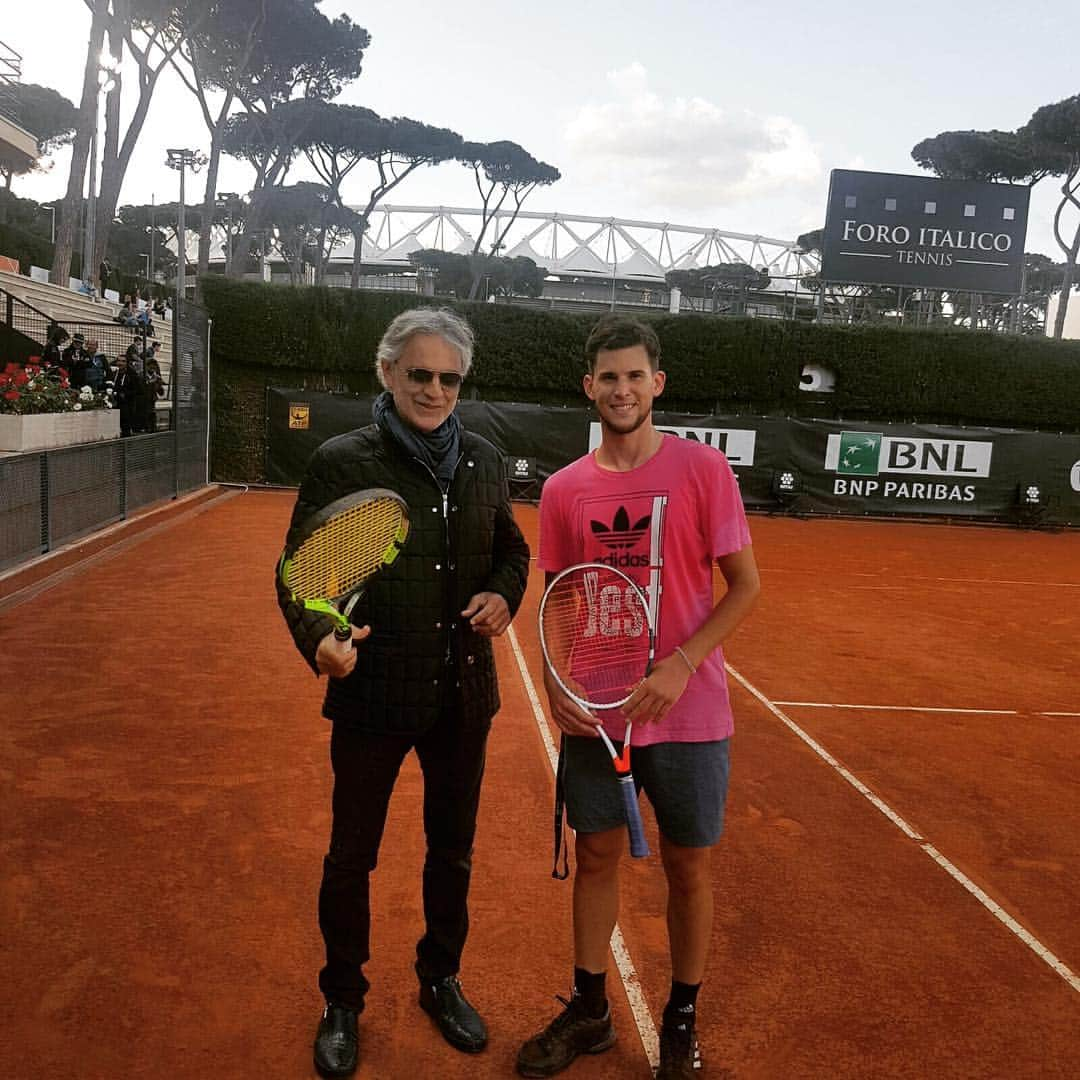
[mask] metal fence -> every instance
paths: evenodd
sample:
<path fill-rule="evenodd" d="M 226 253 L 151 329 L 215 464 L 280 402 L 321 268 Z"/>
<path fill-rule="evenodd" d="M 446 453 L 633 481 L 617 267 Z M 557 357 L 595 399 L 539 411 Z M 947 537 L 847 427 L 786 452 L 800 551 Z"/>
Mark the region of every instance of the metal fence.
<path fill-rule="evenodd" d="M 105 355 L 113 367 L 119 356 L 124 355 L 130 345 L 136 344 L 140 358 L 146 351 L 148 343 L 154 340 L 145 328 L 126 326 L 115 320 L 81 320 L 63 316 L 55 317 L 41 310 L 20 297 L 0 288 L 0 322 L 18 334 L 19 339 L 11 338 L 8 348 L 11 354 L 4 357 L 5 361 L 25 362 L 30 356 L 41 355 L 49 335 L 55 327 L 62 327 L 71 338 L 80 333 L 87 343 L 97 342 L 99 352 Z M 164 358 L 163 371 L 168 369 L 168 358 Z"/>
<path fill-rule="evenodd" d="M 172 375 L 170 380 L 171 422 L 169 430 L 38 452 L 0 455 L 0 569 L 9 568 L 117 521 L 147 505 L 197 489 L 207 481 L 207 316 L 201 308 L 185 303 L 180 321 L 174 324 Z M 63 325 L 72 333 L 77 325 L 64 321 Z"/>

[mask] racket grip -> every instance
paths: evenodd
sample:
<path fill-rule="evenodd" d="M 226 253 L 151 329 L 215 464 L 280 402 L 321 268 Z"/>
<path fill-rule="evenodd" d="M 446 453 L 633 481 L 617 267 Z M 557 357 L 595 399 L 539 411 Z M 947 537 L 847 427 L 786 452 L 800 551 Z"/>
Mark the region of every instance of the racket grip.
<path fill-rule="evenodd" d="M 334 628 L 334 634 L 337 639 L 341 641 L 349 641 L 352 637 L 352 630 L 351 625 L 346 627 L 339 625 Z"/>
<path fill-rule="evenodd" d="M 630 839 L 630 849 L 632 857 L 639 858 L 649 856 L 650 850 L 644 832 L 635 785 L 632 776 L 622 776 L 618 780 L 623 799 L 626 818 Z"/>

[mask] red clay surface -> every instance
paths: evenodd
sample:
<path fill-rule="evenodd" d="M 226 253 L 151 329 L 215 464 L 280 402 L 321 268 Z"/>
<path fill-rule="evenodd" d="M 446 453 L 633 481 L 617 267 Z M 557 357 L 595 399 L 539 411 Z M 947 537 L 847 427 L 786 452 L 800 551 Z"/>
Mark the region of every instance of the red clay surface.
<path fill-rule="evenodd" d="M 3 708 L 0 723 L 0 1078 L 188 1079 L 313 1077 L 310 1046 L 320 1006 L 315 979 L 321 956 L 314 901 L 329 824 L 328 725 L 318 716 L 321 688 L 294 651 L 274 603 L 271 576 L 294 496 L 252 491 L 188 513 L 17 604 L 0 602 Z M 777 706 L 1071 969 L 1080 973 L 1080 939 L 1075 898 L 1080 888 L 1080 717 L 1042 714 L 1080 712 L 1073 671 L 1080 648 L 1080 535 L 882 523 L 753 518 L 752 529 L 764 584 L 761 606 L 728 645 L 729 664 L 770 701 L 888 707 L 868 710 Z M 1080 1075 L 1080 995 L 746 689 L 732 682 L 737 722 L 727 834 L 715 852 L 716 928 L 699 1021 L 707 1078 L 1072 1078 Z M 416 1005 L 411 963 L 420 925 L 420 774 L 413 763 L 403 770 L 374 883 L 373 988 L 361 1025 L 361 1079 L 510 1078 L 518 1044 L 551 1016 L 570 980 L 569 885 L 550 879 L 551 772 L 519 669 L 506 638 L 497 643 L 504 705 L 493 732 L 476 855 L 470 940 L 462 980 L 492 1029 L 488 1050 L 467 1058 L 445 1045 Z M 655 857 L 625 866 L 621 928 L 653 1017 L 662 1011 L 668 982 L 662 872 Z M 609 982 L 620 1041 L 610 1053 L 577 1061 L 567 1077 L 648 1079 L 649 1063 L 613 967 Z M 536 574 L 514 628 L 534 683 L 541 681 L 533 618 L 541 584 Z M 901 711 L 895 707 L 1011 711 L 1015 714 Z M 534 539 L 536 509 L 522 506 L 518 516 Z"/>

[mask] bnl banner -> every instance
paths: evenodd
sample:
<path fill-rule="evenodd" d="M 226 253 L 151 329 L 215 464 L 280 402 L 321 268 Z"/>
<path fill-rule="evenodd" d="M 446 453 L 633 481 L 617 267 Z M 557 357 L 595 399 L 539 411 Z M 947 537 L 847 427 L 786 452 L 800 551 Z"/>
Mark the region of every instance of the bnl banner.
<path fill-rule="evenodd" d="M 1071 524 L 1080 522 L 1080 436 L 995 429 L 951 428 L 922 425 L 884 425 L 862 422 L 789 420 L 786 436 L 787 467 L 796 471 L 801 481 L 801 495 L 793 508 L 815 513 L 941 516 L 993 520 L 1013 520 L 1029 491 L 1047 523 Z"/>
<path fill-rule="evenodd" d="M 822 253 L 822 280 L 831 283 L 910 287 L 1005 295 L 1020 294 L 1030 192 L 1027 186 L 942 179 L 850 170 L 832 170 Z"/>
<path fill-rule="evenodd" d="M 879 424 L 869 421 L 833 421 L 770 417 L 698 415 L 656 412 L 653 420 L 663 432 L 724 451 L 735 473 L 747 509 L 798 513 L 885 516 L 937 516 L 978 520 L 1015 520 L 1025 493 L 1035 488 L 1040 519 L 1048 524 L 1080 525 L 1080 436 L 1010 430 Z M 534 466 L 537 487 L 556 471 L 600 444 L 600 426 L 586 409 L 469 400 L 458 407 L 465 426 L 487 438 L 513 462 L 526 458 Z M 273 483 L 298 484 L 311 454 L 324 439 L 370 422 L 370 400 L 310 391 L 271 389 L 268 395 L 267 478 Z M 789 476 L 795 486 L 785 494 L 778 480 Z"/>

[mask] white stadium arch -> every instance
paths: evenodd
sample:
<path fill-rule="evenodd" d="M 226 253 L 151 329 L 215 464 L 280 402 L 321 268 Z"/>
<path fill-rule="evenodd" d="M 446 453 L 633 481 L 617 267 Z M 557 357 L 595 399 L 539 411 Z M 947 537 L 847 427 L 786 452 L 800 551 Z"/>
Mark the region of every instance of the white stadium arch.
<path fill-rule="evenodd" d="M 765 270 L 775 279 L 793 279 L 814 274 L 820 269 L 817 254 L 800 251 L 794 241 L 713 228 L 554 212 L 521 211 L 507 232 L 500 253 L 510 257 L 527 256 L 553 276 L 624 280 L 660 284 L 669 270 L 741 263 Z M 385 205 L 378 206 L 372 215 L 362 253 L 364 266 L 411 269 L 408 259 L 410 252 L 428 247 L 463 254 L 471 252 L 483 218 L 478 208 Z M 334 250 L 331 265 L 351 264 L 354 247 L 351 240 Z M 491 239 L 501 233 L 511 215 L 501 213 L 489 227 L 483 248 L 489 251 Z"/>

